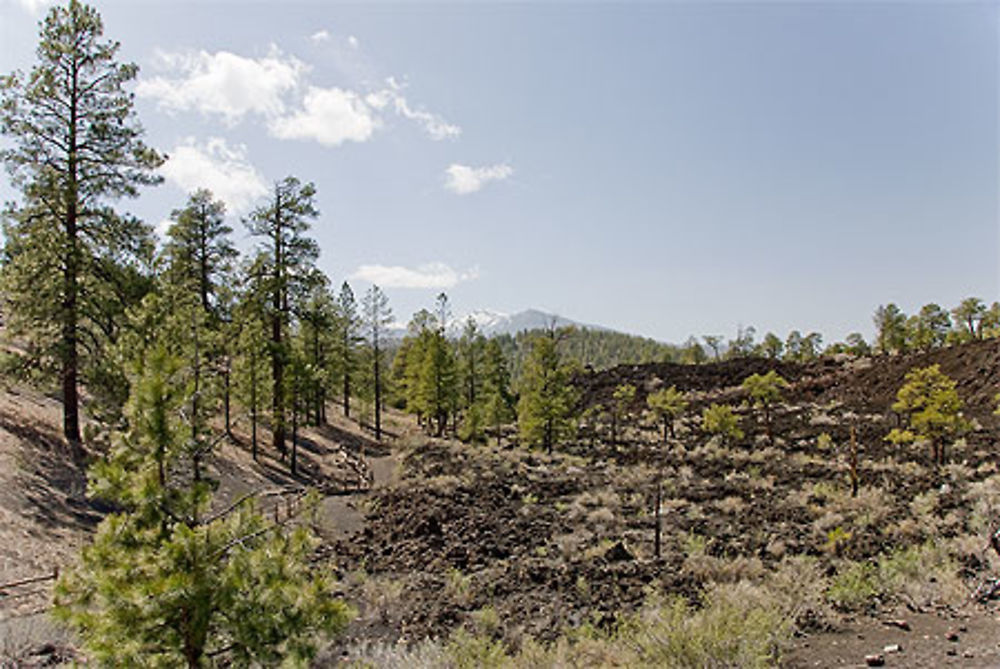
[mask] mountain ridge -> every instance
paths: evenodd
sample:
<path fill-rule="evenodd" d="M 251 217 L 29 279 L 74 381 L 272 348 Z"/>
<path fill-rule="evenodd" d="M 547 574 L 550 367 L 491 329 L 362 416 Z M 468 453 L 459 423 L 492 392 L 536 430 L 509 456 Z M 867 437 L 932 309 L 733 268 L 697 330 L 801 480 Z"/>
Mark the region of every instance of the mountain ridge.
<path fill-rule="evenodd" d="M 480 332 L 487 337 L 506 335 L 515 335 L 523 331 L 545 329 L 553 326 L 557 328 L 574 327 L 595 331 L 614 332 L 619 331 L 606 326 L 585 323 L 533 308 L 529 308 L 512 314 L 489 309 L 478 309 L 449 319 L 446 328 L 446 333 L 449 338 L 460 338 L 470 318 L 475 322 Z M 407 335 L 407 325 L 398 322 L 389 327 L 391 335 L 401 337 Z"/>

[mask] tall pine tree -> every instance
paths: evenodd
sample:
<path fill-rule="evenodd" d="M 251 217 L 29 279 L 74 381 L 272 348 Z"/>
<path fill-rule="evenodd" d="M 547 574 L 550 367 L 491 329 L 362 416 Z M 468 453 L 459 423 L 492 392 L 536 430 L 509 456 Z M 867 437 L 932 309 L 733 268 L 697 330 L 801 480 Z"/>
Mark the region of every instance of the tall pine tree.
<path fill-rule="evenodd" d="M 268 317 L 270 328 L 272 387 L 272 424 L 273 446 L 283 459 L 287 453 L 286 440 L 286 410 L 285 373 L 290 354 L 288 329 L 292 319 L 294 305 L 308 287 L 319 251 L 315 241 L 305 236 L 310 226 L 309 221 L 319 216 L 314 204 L 315 188 L 311 183 L 303 184 L 295 177 L 289 176 L 275 184 L 271 202 L 252 211 L 246 223 L 251 234 L 262 238 L 259 266 L 263 273 L 264 288 L 268 296 Z"/>
<path fill-rule="evenodd" d="M 108 203 L 118 198 L 137 196 L 139 186 L 159 183 L 154 171 L 164 159 L 141 141 L 143 130 L 134 113 L 132 95 L 124 88 L 137 76 L 137 65 L 117 62 L 118 42 L 103 41 L 103 23 L 96 9 L 72 0 L 68 4 L 50 9 L 42 25 L 37 52 L 38 63 L 27 76 L 15 73 L 0 79 L 0 129 L 12 142 L 1 154 L 15 185 L 24 194 L 22 203 L 8 210 L 3 282 L 9 305 L 11 331 L 49 341 L 43 352 L 58 361 L 64 409 L 63 432 L 77 456 L 82 455 L 79 403 L 81 348 L 92 358 L 99 356 L 109 323 L 105 300 L 123 287 L 107 285 L 126 277 L 117 270 L 150 249 L 150 229 L 133 218 L 117 214 Z"/>
<path fill-rule="evenodd" d="M 372 392 L 374 403 L 375 438 L 380 441 L 382 437 L 382 411 L 384 388 L 384 359 L 386 329 L 392 318 L 392 313 L 387 298 L 382 290 L 377 285 L 373 285 L 365 294 L 362 305 L 362 316 L 370 348 L 372 368 Z"/>

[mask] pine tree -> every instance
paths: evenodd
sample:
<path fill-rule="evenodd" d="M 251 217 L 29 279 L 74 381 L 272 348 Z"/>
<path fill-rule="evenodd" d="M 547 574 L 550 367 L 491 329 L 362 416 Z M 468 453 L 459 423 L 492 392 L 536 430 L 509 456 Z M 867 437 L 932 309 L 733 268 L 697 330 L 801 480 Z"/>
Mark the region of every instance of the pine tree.
<path fill-rule="evenodd" d="M 321 272 L 316 272 L 310 289 L 300 311 L 302 346 L 304 360 L 309 369 L 309 381 L 304 391 L 308 397 L 306 415 L 312 414 L 312 423 L 318 425 L 326 422 L 326 403 L 327 391 L 332 375 L 332 369 L 336 361 L 333 354 L 335 333 L 334 329 L 337 323 L 336 303 L 329 287 L 329 281 Z"/>
<path fill-rule="evenodd" d="M 739 419 L 729 405 L 713 404 L 704 409 L 702 415 L 702 427 L 708 434 L 720 435 L 724 443 L 743 438 L 744 434 L 739 425 Z"/>
<path fill-rule="evenodd" d="M 197 476 L 196 451 L 183 416 L 194 392 L 181 360 L 169 353 L 162 342 L 155 342 L 143 355 L 140 375 L 134 380 L 127 410 L 129 430 L 119 438 L 108 458 L 97 462 L 91 470 L 90 493 L 113 503 L 118 510 L 104 518 L 90 546 L 84 548 L 80 565 L 62 574 L 55 591 L 55 615 L 76 629 L 94 662 L 107 665 L 200 667 L 211 661 L 242 666 L 308 660 L 316 651 L 316 636 L 342 631 L 352 612 L 332 595 L 331 583 L 308 568 L 314 540 L 302 526 L 294 529 L 265 520 L 249 497 L 209 516 L 211 482 Z"/>
<path fill-rule="evenodd" d="M 271 390 L 265 383 L 269 370 L 268 360 L 269 340 L 266 322 L 266 300 L 263 273 L 255 264 L 250 264 L 242 270 L 242 288 L 234 312 L 234 328 L 238 332 L 234 369 L 235 390 L 238 400 L 248 412 L 251 425 L 251 450 L 254 460 L 259 459 L 258 428 L 262 409 L 269 403 Z"/>
<path fill-rule="evenodd" d="M 771 370 L 765 374 L 753 374 L 744 380 L 741 387 L 748 395 L 754 406 L 763 410 L 766 431 L 769 442 L 773 445 L 772 406 L 780 400 L 782 396 L 781 391 L 789 386 L 788 382 L 775 371 Z"/>
<path fill-rule="evenodd" d="M 627 417 L 636 394 L 636 386 L 626 383 L 616 387 L 613 393 L 610 409 L 611 419 L 611 442 L 612 446 L 617 446 L 619 442 L 620 430 L 620 425 Z"/>
<path fill-rule="evenodd" d="M 677 390 L 675 386 L 670 387 L 651 393 L 647 397 L 647 404 L 663 422 L 663 439 L 665 443 L 668 436 L 674 437 L 674 421 L 687 410 L 688 402 L 684 393 Z"/>
<path fill-rule="evenodd" d="M 422 309 L 413 315 L 407 328 L 407 332 L 394 358 L 394 375 L 401 383 L 405 401 L 405 409 L 416 416 L 418 425 L 425 427 L 424 419 L 432 413 L 426 402 L 426 396 L 422 393 L 421 380 L 424 359 L 429 346 L 429 342 L 436 328 L 436 319 L 428 310 Z"/>
<path fill-rule="evenodd" d="M 503 424 L 515 418 L 515 400 L 511 391 L 511 377 L 507 359 L 499 342 L 495 339 L 491 339 L 486 342 L 483 359 L 483 386 L 481 394 L 481 401 L 483 408 L 483 418 L 493 429 L 498 447 L 500 445 Z"/>
<path fill-rule="evenodd" d="M 353 380 L 358 370 L 358 347 L 363 339 L 360 335 L 361 322 L 354 294 L 349 284 L 345 281 L 342 285 L 337 298 L 337 315 L 335 326 L 337 331 L 336 352 L 337 361 L 336 370 L 342 390 L 342 405 L 345 418 L 350 416 L 350 400 Z"/>
<path fill-rule="evenodd" d="M 575 398 L 570 382 L 569 366 L 563 363 L 558 348 L 560 334 L 552 327 L 545 334 L 535 336 L 522 373 L 518 415 L 519 436 L 522 442 L 529 445 L 540 445 L 550 454 L 554 445 L 572 433 Z"/>
<path fill-rule="evenodd" d="M 417 386 L 418 401 L 423 414 L 431 421 L 436 422 L 435 434 L 439 437 L 443 436 L 450 416 L 458 402 L 458 377 L 454 355 L 441 327 L 429 331 L 422 349 Z"/>
<path fill-rule="evenodd" d="M 223 385 L 225 433 L 232 437 L 230 399 L 232 349 L 236 342 L 237 333 L 232 322 L 232 285 L 234 281 L 234 262 L 239 255 L 231 239 L 232 228 L 225 223 L 225 203 L 214 198 L 208 189 L 199 189 L 190 195 L 185 206 L 172 212 L 163 254 L 167 267 L 164 276 L 164 283 L 174 291 L 188 291 L 196 294 L 210 330 L 203 353 L 206 375 L 221 378 Z"/>
<path fill-rule="evenodd" d="M 474 320 L 470 317 L 465 324 L 462 335 L 458 342 L 458 357 L 460 368 L 461 388 L 461 404 L 463 408 L 469 409 L 477 405 L 482 383 L 482 362 L 486 341 Z"/>
<path fill-rule="evenodd" d="M 780 338 L 772 332 L 768 332 L 765 336 L 759 348 L 762 356 L 773 360 L 781 358 L 784 349 L 784 345 Z"/>
<path fill-rule="evenodd" d="M 906 350 L 906 316 L 893 302 L 886 305 L 879 305 L 873 317 L 873 321 L 876 328 L 876 347 L 879 353 L 899 353 Z"/>
<path fill-rule="evenodd" d="M 956 324 L 965 328 L 962 334 L 964 339 L 982 339 L 982 322 L 987 313 L 987 307 L 980 298 L 974 297 L 970 297 L 965 299 L 956 307 L 952 311 Z"/>
<path fill-rule="evenodd" d="M 362 305 L 362 316 L 370 349 L 372 377 L 371 382 L 371 393 L 374 404 L 374 424 L 376 440 L 381 441 L 382 433 L 381 419 L 384 388 L 384 343 L 386 327 L 391 323 L 392 313 L 388 303 L 388 299 L 377 285 L 373 285 L 365 294 Z"/>
<path fill-rule="evenodd" d="M 132 97 L 124 88 L 137 76 L 137 66 L 117 62 L 118 42 L 102 41 L 103 23 L 96 10 L 75 0 L 50 9 L 41 27 L 37 64 L 26 77 L 18 72 L 0 79 L 0 129 L 12 142 L 0 155 L 25 200 L 8 210 L 3 285 L 9 303 L 9 329 L 50 343 L 43 352 L 58 359 L 64 409 L 63 433 L 77 457 L 82 455 L 79 409 L 80 349 L 97 359 L 105 339 L 107 300 L 120 286 L 113 286 L 120 266 L 151 250 L 151 230 L 132 217 L 118 215 L 107 202 L 137 195 L 139 186 L 159 183 L 154 171 L 164 159 L 141 141 L 142 129 L 135 116 Z"/>
<path fill-rule="evenodd" d="M 275 184 L 272 201 L 252 211 L 246 223 L 251 234 L 263 238 L 259 265 L 263 272 L 265 289 L 268 295 L 268 317 L 270 328 L 270 352 L 272 371 L 272 424 L 273 446 L 284 460 L 287 453 L 286 440 L 285 369 L 289 360 L 288 330 L 296 303 L 307 289 L 319 251 L 315 241 L 305 236 L 309 228 L 309 221 L 319 216 L 314 204 L 315 190 L 313 184 L 302 184 L 297 178 L 289 176 Z"/>
<path fill-rule="evenodd" d="M 215 199 L 208 189 L 199 189 L 190 195 L 186 206 L 171 213 L 172 223 L 167 231 L 168 240 L 164 250 L 168 265 L 168 275 L 173 283 L 182 284 L 192 287 L 197 292 L 201 305 L 206 312 L 218 316 L 218 294 L 221 284 L 230 283 L 233 263 L 238 253 L 231 239 L 233 229 L 225 223 L 225 203 Z"/>
<path fill-rule="evenodd" d="M 908 318 L 906 322 L 906 336 L 910 346 L 914 348 L 925 352 L 944 345 L 951 327 L 951 320 L 947 311 L 936 304 L 931 303 L 923 306 L 918 313 Z"/>
<path fill-rule="evenodd" d="M 927 441 L 931 448 L 932 464 L 943 465 L 946 458 L 945 439 L 959 434 L 969 427 L 962 414 L 962 402 L 957 391 L 956 382 L 941 371 L 939 365 L 935 364 L 927 367 L 911 369 L 906 375 L 904 384 L 897 393 L 897 401 L 892 405 L 893 410 L 906 416 L 908 428 L 894 428 L 885 439 L 898 444 L 920 441 Z"/>

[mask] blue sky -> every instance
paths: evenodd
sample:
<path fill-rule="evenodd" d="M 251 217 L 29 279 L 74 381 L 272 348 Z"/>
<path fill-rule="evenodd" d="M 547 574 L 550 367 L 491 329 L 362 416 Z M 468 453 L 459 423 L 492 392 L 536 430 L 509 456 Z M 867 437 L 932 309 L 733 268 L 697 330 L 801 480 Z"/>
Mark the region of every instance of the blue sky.
<path fill-rule="evenodd" d="M 122 56 L 141 65 L 136 104 L 151 144 L 170 155 L 163 184 L 126 207 L 157 224 L 198 184 L 212 187 L 229 202 L 234 228 L 274 181 L 290 174 L 316 184 L 321 215 L 313 231 L 323 250 L 320 265 L 337 284 L 348 277 L 359 293 L 379 280 L 402 321 L 446 289 L 456 314 L 484 307 L 509 312 L 531 307 L 668 341 L 714 332 L 732 337 L 740 324 L 777 332 L 818 330 L 832 343 L 854 329 L 871 334 L 871 314 L 879 303 L 894 301 L 909 313 L 932 301 L 949 308 L 968 295 L 1000 299 L 998 76 L 998 5 L 972 2 L 495 3 L 139 2 L 97 2 L 109 36 L 122 42 Z M 30 67 L 44 1 L 0 0 L 0 71 Z M 15 196 L 3 178 L 0 196 Z"/>

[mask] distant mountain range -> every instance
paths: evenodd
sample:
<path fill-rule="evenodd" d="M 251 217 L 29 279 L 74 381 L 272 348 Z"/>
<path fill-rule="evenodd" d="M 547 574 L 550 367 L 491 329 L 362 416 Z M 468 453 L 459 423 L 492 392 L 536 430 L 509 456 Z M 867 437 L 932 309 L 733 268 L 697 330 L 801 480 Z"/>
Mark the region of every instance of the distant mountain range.
<path fill-rule="evenodd" d="M 454 317 L 447 323 L 447 336 L 454 338 L 461 336 L 467 322 L 471 318 L 485 336 L 489 337 L 507 334 L 514 335 L 521 331 L 543 329 L 554 325 L 558 328 L 572 326 L 598 331 L 613 331 L 603 326 L 582 323 L 566 318 L 534 309 L 530 309 L 512 314 L 483 309 Z M 394 324 L 390 329 L 390 336 L 403 337 L 406 333 L 406 324 Z"/>

